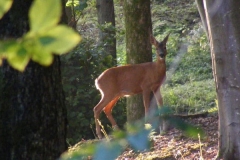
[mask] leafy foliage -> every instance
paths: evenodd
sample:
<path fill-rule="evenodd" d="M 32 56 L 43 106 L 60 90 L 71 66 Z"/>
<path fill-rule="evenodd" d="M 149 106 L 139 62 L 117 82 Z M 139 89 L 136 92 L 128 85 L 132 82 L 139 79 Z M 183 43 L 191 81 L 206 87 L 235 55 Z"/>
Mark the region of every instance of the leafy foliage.
<path fill-rule="evenodd" d="M 83 145 L 85 146 L 78 145 L 80 146 L 75 146 L 74 150 L 67 152 L 61 156 L 61 160 L 66 160 L 85 159 L 88 157 L 93 157 L 94 160 L 111 159 L 116 159 L 121 153 L 128 145 L 132 147 L 135 151 L 145 151 L 149 150 L 151 146 L 150 137 L 151 133 L 153 128 L 158 127 L 154 125 L 156 124 L 152 124 L 152 127 L 148 127 L 150 126 L 144 128 L 142 124 L 145 120 L 143 119 L 139 121 L 128 125 L 128 130 L 127 132 L 121 131 L 115 131 L 112 133 L 113 137 L 111 141 L 108 141 L 104 140 L 99 142 L 87 144 Z M 170 117 L 166 117 L 167 120 L 176 127 L 182 130 L 187 134 L 190 136 L 196 137 L 199 135 L 204 136 L 204 131 L 200 128 L 195 127 L 179 119 L 175 119 Z M 158 111 L 157 110 L 154 115 L 151 116 L 154 116 L 158 115 Z M 168 109 L 169 110 L 168 106 L 162 110 Z M 163 112 L 159 109 L 159 113 Z"/>
<path fill-rule="evenodd" d="M 95 154 L 94 155 L 94 159 L 97 160 L 110 159 L 108 160 L 115 159 L 116 159 L 122 151 L 124 147 L 123 148 L 122 143 L 118 143 L 118 141 L 114 141 L 116 142 L 110 142 L 112 143 L 107 142 L 103 142 L 98 145 L 97 145 Z"/>
<path fill-rule="evenodd" d="M 98 35 L 99 27 L 109 27 L 107 26 L 99 26 L 96 17 L 97 13 L 95 8 L 96 4 L 95 0 L 87 0 L 87 7 L 81 11 L 81 19 L 79 19 L 78 26 L 79 31 L 83 39 L 79 45 L 73 51 L 68 54 L 61 56 L 62 64 L 63 87 L 65 92 L 66 102 L 68 113 L 68 120 L 69 124 L 68 131 L 67 140 L 70 145 L 78 142 L 83 139 L 88 139 L 95 138 L 94 131 L 95 133 L 95 127 L 93 111 L 94 106 L 99 102 L 100 98 L 100 92 L 96 89 L 94 80 L 107 68 L 112 67 L 113 57 L 104 52 L 103 48 L 104 42 L 98 42 Z M 126 120 L 126 114 L 125 99 L 120 99 L 116 105 L 113 110 L 113 114 L 120 128 L 122 128 Z M 110 124 L 105 115 L 101 113 L 101 118 L 102 124 L 106 125 L 105 128 L 107 132 L 112 131 Z M 108 38 L 106 41 L 110 41 Z"/>
<path fill-rule="evenodd" d="M 90 37 L 85 37 L 80 45 L 72 52 L 66 55 L 62 56 L 62 64 L 63 85 L 65 93 L 68 112 L 69 129 L 68 130 L 68 141 L 71 145 L 75 143 L 82 139 L 87 139 L 94 138 L 94 134 L 95 130 L 94 122 L 93 107 L 99 102 L 100 98 L 100 92 L 96 89 L 94 81 L 100 74 L 104 70 L 111 66 L 112 59 L 109 55 L 105 54 L 101 51 L 101 46 L 94 45 L 96 40 Z M 124 105 L 125 100 L 120 100 L 117 105 L 112 112 L 120 126 L 121 128 L 126 121 L 126 109 Z M 101 120 L 103 124 L 109 125 L 109 122 L 104 114 L 102 114 Z M 105 127 L 107 131 L 111 131 L 111 127 Z"/>
<path fill-rule="evenodd" d="M 5 1 L 0 1 L 0 18 L 2 18 L 2 17 L 10 8 L 12 4 L 13 0 L 3 0 Z"/>
<path fill-rule="evenodd" d="M 167 57 L 167 84 L 163 86 L 162 91 L 165 104 L 171 107 L 174 112 L 179 113 L 185 112 L 190 113 L 199 112 L 207 110 L 215 105 L 215 95 L 212 78 L 211 67 L 211 59 L 206 37 L 200 25 L 196 24 L 200 19 L 199 19 L 196 7 L 192 2 L 168 0 L 163 3 L 155 2 L 152 9 L 153 15 L 153 23 L 154 33 L 160 41 L 167 33 L 171 32 L 167 46 L 169 53 Z M 82 16 L 78 23 L 80 33 L 83 35 L 83 42 L 71 53 L 62 57 L 63 65 L 63 83 L 67 102 L 69 126 L 68 141 L 71 145 L 82 139 L 86 139 L 93 138 L 95 130 L 93 118 L 93 107 L 98 103 L 100 96 L 94 85 L 95 78 L 103 71 L 111 66 L 112 57 L 103 52 L 102 46 L 104 43 L 98 42 L 98 27 L 109 27 L 97 25 L 95 1 L 89 0 L 86 8 L 82 11 Z M 123 13 L 121 3 L 115 1 L 116 16 L 117 50 L 118 64 L 125 64 L 125 50 Z M 123 98 L 112 111 L 116 114 L 117 121 L 122 127 L 126 120 L 125 101 Z M 106 119 L 104 113 L 101 119 L 104 125 L 109 125 L 109 121 Z M 177 8 L 176 10 L 182 9 L 185 11 L 175 13 L 173 8 Z M 182 21 L 179 17 L 183 17 L 189 20 Z M 107 131 L 111 131 L 110 127 L 105 127 Z M 165 12 L 170 15 L 172 16 L 165 16 Z M 186 33 L 191 33 L 186 37 Z M 179 61 L 175 62 L 177 58 Z"/>
<path fill-rule="evenodd" d="M 68 0 L 66 4 L 66 8 L 67 7 L 75 6 L 73 7 L 78 6 L 79 6 L 80 3 L 79 0 Z"/>
<path fill-rule="evenodd" d="M 169 31 L 171 34 L 169 38 L 167 46 L 168 50 L 167 63 L 167 68 L 168 68 L 166 81 L 161 90 L 163 95 L 164 104 L 169 106 L 177 113 L 192 113 L 201 112 L 209 110 L 215 106 L 216 93 L 215 92 L 211 66 L 211 56 L 207 38 L 202 27 L 199 23 L 200 19 L 197 9 L 193 1 L 186 1 L 167 0 L 163 1 L 157 1 L 155 5 L 153 5 L 152 12 L 153 25 L 154 33 L 158 39 L 162 39 Z"/>
<path fill-rule="evenodd" d="M 32 5 L 29 12 L 30 26 L 30 31 L 21 38 L 17 40 L 8 40 L 0 42 L 0 63 L 3 58 L 6 58 L 10 65 L 14 68 L 20 71 L 24 70 L 30 59 L 41 64 L 42 65 L 47 66 L 51 64 L 53 60 L 53 53 L 60 55 L 67 52 L 77 45 L 81 39 L 80 36 L 71 29 L 63 25 L 58 25 L 61 15 L 61 5 L 60 0 L 46 1 L 39 0 L 35 0 Z"/>
<path fill-rule="evenodd" d="M 66 4 L 66 7 L 74 7 L 74 9 L 76 12 L 80 11 L 81 12 L 82 11 L 88 6 L 87 1 L 88 0 L 68 0 Z"/>
<path fill-rule="evenodd" d="M 211 67 L 211 60 L 209 48 L 207 44 L 207 39 L 201 27 L 197 25 L 192 31 L 191 29 L 190 35 L 185 38 L 182 38 L 181 44 L 185 44 L 186 46 L 185 51 L 181 52 L 181 48 L 178 53 L 175 52 L 178 58 L 176 63 L 176 59 L 172 59 L 172 53 L 170 53 L 169 60 L 167 61 L 169 70 L 167 72 L 167 78 L 166 85 L 163 86 L 162 91 L 163 95 L 164 103 L 172 107 L 176 113 L 191 113 L 202 112 L 207 111 L 215 106 L 216 92 L 215 94 L 214 84 Z M 170 45 L 172 44 L 170 39 Z M 173 44 L 175 45 L 175 41 Z"/>
<path fill-rule="evenodd" d="M 160 40 L 167 34 L 171 32 L 167 46 L 169 53 L 167 57 L 167 79 L 166 83 L 162 89 L 164 103 L 171 107 L 174 113 L 193 113 L 205 111 L 215 106 L 215 95 L 214 86 L 211 69 L 211 58 L 207 39 L 202 29 L 198 23 L 200 20 L 196 9 L 192 1 L 187 3 L 186 1 L 167 0 L 163 2 L 153 2 L 153 27 L 154 35 Z M 80 32 L 84 35 L 84 39 L 78 48 L 70 54 L 63 57 L 64 65 L 63 71 L 64 79 L 64 86 L 66 93 L 69 118 L 69 127 L 68 142 L 73 143 L 83 138 L 85 139 L 93 136 L 90 126 L 94 123 L 92 109 L 97 103 L 100 98 L 99 94 L 94 85 L 94 80 L 102 71 L 111 66 L 111 58 L 103 53 L 101 46 L 97 41 L 98 29 L 94 26 L 97 26 L 95 17 L 92 15 L 97 14 L 93 10 L 94 3 L 90 0 L 88 6 L 83 12 L 83 19 L 79 19 Z M 107 150 L 99 152 L 95 158 L 105 156 L 100 153 L 113 157 L 129 144 L 136 150 L 141 150 L 148 149 L 149 145 L 148 133 L 152 133 L 139 127 L 136 132 L 130 132 L 128 133 L 120 131 L 112 133 L 114 137 L 113 144 L 105 143 L 98 144 Z M 116 9 L 119 14 L 116 14 L 118 43 L 117 49 L 118 51 L 118 64 L 125 64 L 125 48 L 123 22 L 120 16 L 122 14 L 121 10 L 121 6 L 117 2 Z M 202 131 L 189 124 L 183 123 L 178 119 L 171 119 L 170 117 L 169 121 L 174 124 L 177 128 L 185 130 L 186 134 L 195 136 Z M 91 144 L 91 147 L 80 147 L 81 152 L 77 151 L 67 157 L 67 159 L 72 159 L 95 154 L 97 145 Z M 125 119 L 125 115 L 124 100 L 114 108 L 113 112 L 117 113 L 118 124 L 124 125 Z M 107 149 L 110 146 L 114 146 L 115 142 L 119 143 L 114 151 Z M 109 124 L 104 115 L 101 119 L 103 124 Z M 179 11 L 181 7 L 183 11 Z M 110 131 L 109 127 L 105 127 Z M 98 26 L 101 27 L 108 27 L 106 26 Z"/>
<path fill-rule="evenodd" d="M 186 113 L 190 114 L 202 112 L 205 112 L 212 108 L 216 106 L 215 102 L 216 96 L 214 92 L 214 80 L 210 79 L 208 80 L 193 82 L 186 83 L 182 85 L 176 85 L 178 86 L 171 87 L 168 85 L 164 86 L 162 89 L 164 101 L 166 104 L 171 105 L 171 106 L 175 113 Z M 201 88 L 201 90 L 198 89 Z"/>

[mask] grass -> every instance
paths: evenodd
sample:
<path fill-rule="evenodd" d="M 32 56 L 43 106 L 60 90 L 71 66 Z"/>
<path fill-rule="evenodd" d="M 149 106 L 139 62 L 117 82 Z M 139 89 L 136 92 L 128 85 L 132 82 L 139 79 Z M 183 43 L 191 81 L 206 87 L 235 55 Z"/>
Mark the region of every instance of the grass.
<path fill-rule="evenodd" d="M 171 0 L 166 0 L 164 3 L 152 5 L 153 19 L 153 32 L 157 39 L 161 40 L 167 33 L 171 32 L 167 47 L 169 54 L 167 57 L 167 69 L 168 67 L 167 76 L 168 78 L 162 87 L 161 91 L 163 96 L 164 104 L 171 107 L 175 114 L 187 113 L 189 114 L 209 111 L 212 112 L 216 112 L 216 108 L 217 104 L 216 99 L 216 94 L 214 85 L 214 81 L 212 76 L 210 52 L 206 36 L 201 26 L 196 21 L 201 22 L 197 10 L 195 5 L 194 7 L 194 0 L 185 0 L 181 1 Z M 148 158 L 142 153 L 138 154 L 139 159 L 154 159 L 160 156 L 158 151 L 157 154 L 151 154 Z M 202 143 L 199 138 L 198 142 L 192 150 L 199 150 L 201 159 L 203 159 L 202 150 Z M 122 41 L 118 45 L 118 52 L 124 53 L 125 45 Z M 125 53 L 124 56 L 117 59 L 121 65 L 121 59 L 124 59 Z M 174 146 L 175 150 L 178 146 Z M 169 150 L 166 152 L 170 154 Z M 182 154 L 183 159 L 184 155 Z"/>
<path fill-rule="evenodd" d="M 202 27 L 200 17 L 194 0 L 184 0 L 180 1 L 172 0 L 165 0 L 167 1 L 156 2 L 156 4 L 152 6 L 152 12 L 153 28 L 154 34 L 158 39 L 162 39 L 167 33 L 171 32 L 167 46 L 168 50 L 168 55 L 166 60 L 168 69 L 166 82 L 162 87 L 161 91 L 163 96 L 164 104 L 171 107 L 174 112 L 178 114 L 183 113 L 195 113 L 216 110 L 216 94 L 212 72 L 211 56 L 207 38 L 204 30 Z"/>
<path fill-rule="evenodd" d="M 166 0 L 162 1 L 152 1 L 152 16 L 154 37 L 155 36 L 159 41 L 170 32 L 171 33 L 168 41 L 167 48 L 169 53 L 166 60 L 168 69 L 167 74 L 167 82 L 163 85 L 161 90 L 163 96 L 164 104 L 171 107 L 174 112 L 178 114 L 183 113 L 194 113 L 212 110 L 216 111 L 216 96 L 213 78 L 212 76 L 210 52 L 206 36 L 201 26 L 197 8 L 194 3 L 194 0 L 184 0 L 180 1 L 174 0 Z M 82 57 L 84 63 L 81 62 L 80 67 L 86 66 L 81 73 L 77 70 L 76 74 L 68 74 L 72 77 L 75 75 L 81 80 L 82 79 L 81 85 L 76 90 L 77 95 L 72 94 L 69 89 L 70 96 L 69 102 L 68 113 L 73 117 L 69 123 L 71 126 L 72 131 L 69 135 L 71 139 L 76 139 L 73 135 L 77 135 L 78 139 L 87 138 L 92 132 L 88 133 L 88 127 L 91 120 L 93 124 L 92 114 L 88 113 L 89 107 L 93 107 L 94 96 L 92 96 L 96 89 L 89 88 L 95 83 L 88 84 L 84 82 L 89 82 L 91 78 L 95 73 L 97 67 L 91 67 L 97 64 L 92 60 L 104 57 L 100 55 L 98 58 L 99 51 L 95 44 L 95 38 L 98 32 L 96 25 L 97 21 L 95 4 L 95 0 L 90 0 L 91 5 L 84 11 L 84 17 L 79 22 L 79 26 L 82 30 L 81 33 L 89 43 L 81 46 L 79 52 Z M 124 17 L 122 3 L 119 1 L 115 1 L 117 33 L 118 64 L 125 64 L 126 52 L 124 37 Z M 120 110 L 117 109 L 125 107 L 125 99 L 121 99 L 113 111 L 118 119 L 120 127 L 124 125 L 126 114 L 124 109 Z M 102 122 L 105 124 L 109 121 L 103 116 L 106 120 Z M 87 99 L 82 98 L 81 94 L 84 94 Z M 76 63 L 76 68 L 79 68 L 79 63 Z M 79 58 L 74 58 L 77 62 Z M 95 99 L 100 97 L 95 96 Z M 89 59 L 87 55 L 92 58 Z M 86 75 L 85 71 L 88 71 Z M 90 115 L 88 117 L 84 115 Z"/>
<path fill-rule="evenodd" d="M 201 25 L 196 24 L 187 36 L 181 37 L 176 34 L 172 35 L 175 37 L 171 37 L 168 45 L 169 54 L 167 58 L 167 68 L 168 68 L 166 81 L 161 90 L 163 96 L 164 104 L 171 107 L 174 113 L 189 113 L 193 114 L 194 113 L 205 112 L 210 110 L 216 106 L 216 95 L 215 86 L 212 74 L 212 70 L 211 57 L 209 48 L 207 38 L 201 26 Z M 177 37 L 177 40 L 174 38 Z"/>
<path fill-rule="evenodd" d="M 214 108 L 216 105 L 215 101 L 216 97 L 215 91 L 214 88 L 214 83 L 212 79 L 208 79 L 210 80 L 195 81 L 186 83 L 181 85 L 177 85 L 173 87 L 168 86 L 170 85 L 164 85 L 166 86 L 162 87 L 162 91 L 164 102 L 167 106 L 171 106 L 175 114 L 176 113 L 194 113 L 205 112 L 212 108 Z"/>

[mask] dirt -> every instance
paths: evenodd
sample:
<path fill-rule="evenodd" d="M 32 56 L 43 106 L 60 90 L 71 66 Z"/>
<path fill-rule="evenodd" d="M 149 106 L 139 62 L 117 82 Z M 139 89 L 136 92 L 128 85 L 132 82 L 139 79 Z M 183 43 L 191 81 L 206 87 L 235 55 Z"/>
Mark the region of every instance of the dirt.
<path fill-rule="evenodd" d="M 163 135 L 157 135 L 152 137 L 152 141 L 153 143 L 152 148 L 148 151 L 142 153 L 138 153 L 134 152 L 130 147 L 118 157 L 117 160 L 177 160 L 206 160 L 212 160 L 216 158 L 218 151 L 218 119 L 217 115 L 211 115 L 207 117 L 201 118 L 186 119 L 186 121 L 196 126 L 200 126 L 204 130 L 206 135 L 204 138 L 200 136 L 200 139 L 196 139 L 190 138 L 186 136 L 180 131 L 176 129 L 171 129 L 167 134 Z"/>

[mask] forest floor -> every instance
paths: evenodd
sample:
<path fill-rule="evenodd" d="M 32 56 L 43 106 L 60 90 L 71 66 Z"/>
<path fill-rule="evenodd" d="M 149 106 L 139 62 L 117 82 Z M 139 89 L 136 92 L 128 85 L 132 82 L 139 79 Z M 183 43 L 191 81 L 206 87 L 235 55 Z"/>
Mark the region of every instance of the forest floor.
<path fill-rule="evenodd" d="M 216 158 L 218 151 L 218 119 L 217 115 L 209 115 L 208 117 L 204 117 L 188 119 L 186 121 L 197 126 L 199 126 L 205 131 L 206 137 L 201 139 L 202 140 L 190 138 L 183 135 L 182 131 L 176 129 L 172 129 L 166 134 L 162 136 L 161 135 L 157 135 L 153 137 L 153 146 L 150 151 L 139 153 L 134 152 L 130 147 L 122 153 L 116 160 L 177 160 L 212 160 Z"/>
<path fill-rule="evenodd" d="M 177 129 L 173 128 L 163 135 L 152 135 L 151 138 L 152 146 L 149 151 L 143 152 L 135 152 L 132 148 L 128 147 L 125 150 L 116 160 L 212 160 L 216 159 L 218 152 L 218 117 L 216 113 L 214 114 L 209 114 L 208 116 L 195 118 L 184 118 L 184 121 L 202 129 L 205 133 L 205 137 L 195 138 L 191 138 L 187 136 L 181 131 Z M 71 146 L 68 151 L 73 156 L 74 151 L 77 151 L 76 157 L 80 148 L 86 144 L 95 144 L 100 141 L 96 139 L 92 140 L 84 140 L 84 139 L 78 143 L 74 146 Z M 93 156 L 85 156 L 83 159 L 93 160 Z M 84 152 L 84 148 L 83 150 L 82 154 Z"/>

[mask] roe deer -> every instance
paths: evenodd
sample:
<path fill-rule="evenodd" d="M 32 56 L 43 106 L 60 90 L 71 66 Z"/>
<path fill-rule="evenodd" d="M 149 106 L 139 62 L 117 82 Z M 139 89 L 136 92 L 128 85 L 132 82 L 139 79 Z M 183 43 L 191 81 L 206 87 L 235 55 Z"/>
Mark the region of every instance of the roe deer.
<path fill-rule="evenodd" d="M 116 123 L 112 115 L 112 110 L 114 106 L 120 97 L 127 96 L 135 94 L 142 93 L 145 110 L 145 115 L 147 115 L 149 109 L 150 103 L 150 96 L 152 91 L 159 105 L 161 106 L 163 105 L 162 98 L 160 92 L 160 87 L 164 80 L 166 75 L 166 70 L 165 57 L 167 54 L 166 45 L 169 35 L 169 33 L 162 42 L 158 42 L 151 34 L 150 37 L 150 43 L 156 47 L 156 62 L 150 62 L 138 64 L 130 65 L 115 67 L 108 69 L 101 74 L 95 81 L 96 88 L 100 91 L 102 96 L 100 101 L 94 108 L 94 113 L 96 128 L 96 132 L 99 139 L 103 138 L 102 137 L 100 126 L 98 120 L 101 112 L 104 111 L 111 124 L 113 128 L 118 128 Z"/>

